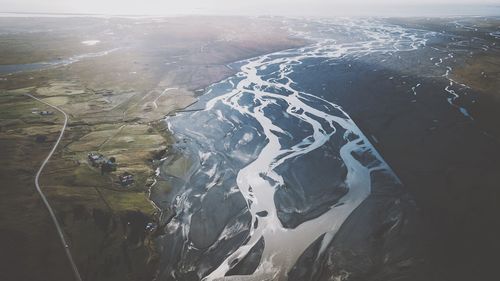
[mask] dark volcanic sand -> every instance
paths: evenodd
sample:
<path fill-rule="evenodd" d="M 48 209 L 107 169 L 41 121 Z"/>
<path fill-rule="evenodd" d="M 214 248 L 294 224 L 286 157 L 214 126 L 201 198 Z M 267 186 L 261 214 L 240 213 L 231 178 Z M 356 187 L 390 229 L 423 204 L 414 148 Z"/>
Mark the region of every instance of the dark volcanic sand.
<path fill-rule="evenodd" d="M 437 33 L 410 29 L 387 50 L 380 51 L 376 45 L 361 53 L 356 49 L 344 56 L 327 59 L 315 53 L 297 63 L 291 60 L 293 70 L 280 78 L 271 79 L 276 75 L 286 73 L 275 64 L 259 69 L 257 76 L 277 84 L 293 80 L 293 89 L 319 97 L 341 106 L 393 170 L 402 183 L 382 169 L 370 171 L 371 192 L 343 223 L 331 242 L 324 244 L 329 234 L 306 238 L 312 241 L 288 271 L 288 280 L 483 280 L 496 280 L 494 273 L 495 254 L 500 248 L 497 239 L 500 229 L 496 216 L 499 212 L 500 145 L 491 132 L 496 122 L 475 121 L 474 114 L 484 101 L 480 92 L 451 79 L 453 69 L 475 53 L 488 52 L 498 54 L 497 39 L 490 37 L 479 39 L 482 44 L 467 41 L 463 34 Z M 175 161 L 166 161 L 164 178 L 174 186 L 174 194 L 165 201 L 153 198 L 176 211 L 174 219 L 165 226 L 166 234 L 159 238 L 163 253 L 159 277 L 168 280 L 199 280 L 212 273 L 217 274 L 224 259 L 230 256 L 225 276 L 260 274 L 253 281 L 265 276 L 258 264 L 275 242 L 252 238 L 250 229 L 258 229 L 273 213 L 252 210 L 262 197 L 253 202 L 245 191 L 237 192 L 236 177 L 240 170 L 256 159 L 265 145 L 261 124 L 240 111 L 250 107 L 249 116 L 255 115 L 264 100 L 254 100 L 250 94 L 241 94 L 236 102 L 227 107 L 217 105 L 199 113 L 187 112 L 169 119 L 180 139 L 175 148 L 180 156 L 184 154 L 192 163 L 184 173 L 171 174 Z M 284 184 L 276 184 L 276 179 L 263 173 L 258 176 L 277 188 L 273 195 L 277 217 L 284 230 L 282 239 L 302 225 L 325 215 L 330 209 L 341 208 L 345 197 L 351 192 L 345 171 L 350 162 L 340 158 L 339 148 L 359 138 L 347 135 L 349 128 L 335 128 L 339 131 L 319 148 L 288 161 L 273 170 L 284 178 Z M 285 132 L 274 131 L 283 147 L 310 135 L 314 122 L 307 123 L 284 114 L 290 91 L 254 84 L 245 85 L 246 89 L 287 96 L 282 100 L 277 98 L 261 111 Z M 356 23 L 345 30 L 325 21 L 311 24 L 312 34 L 337 38 L 340 43 L 363 41 L 380 32 L 390 40 L 400 29 L 378 30 L 382 22 L 364 27 L 366 32 L 356 33 Z M 238 84 L 240 76 L 213 86 L 192 109 L 200 111 L 210 99 L 230 92 L 231 83 Z M 351 152 L 351 157 L 365 167 L 376 167 L 382 162 L 370 150 L 361 148 Z M 304 102 L 334 115 L 339 113 L 314 97 Z M 299 245 L 305 237 L 299 238 L 276 251 L 279 254 Z M 251 142 L 240 145 L 239 140 L 245 139 L 245 132 L 255 135 Z M 266 60 L 294 55 L 286 52 L 269 56 Z M 235 250 L 250 244 L 245 255 L 237 255 Z M 427 38 L 426 44 L 421 44 L 410 34 Z M 315 116 L 317 122 L 324 124 L 325 120 Z M 210 171 L 216 165 L 215 179 Z M 265 66 L 265 61 L 257 63 L 257 67 Z M 322 227 L 310 223 L 309 228 Z"/>
<path fill-rule="evenodd" d="M 401 270 L 406 270 L 421 260 L 425 267 L 406 276 L 404 280 L 496 280 L 495 265 L 500 247 L 500 221 L 497 216 L 500 212 L 500 143 L 494 135 L 498 127 L 498 119 L 473 121 L 447 102 L 447 93 L 444 89 L 449 82 L 433 75 L 436 69 L 432 67 L 429 57 L 439 57 L 428 50 L 414 52 L 400 53 L 401 59 L 391 56 L 373 56 L 357 61 L 347 60 L 335 65 L 315 68 L 314 80 L 305 79 L 299 86 L 316 93 L 343 106 L 365 134 L 374 137 L 371 141 L 400 178 L 415 200 L 421 224 L 419 228 L 411 228 L 403 236 L 411 237 L 410 241 L 420 252 L 418 258 L 410 258 L 407 263 L 387 265 L 398 270 L 389 277 L 399 276 Z M 460 34 L 444 36 L 427 44 L 428 48 L 436 47 L 445 52 L 454 53 L 454 59 L 446 65 L 458 68 L 470 54 L 469 52 L 481 53 L 480 44 L 455 48 L 449 44 L 465 38 Z M 475 112 L 495 117 L 500 105 L 473 88 L 462 92 L 459 101 L 469 109 L 473 118 Z M 376 266 L 377 270 L 368 270 L 367 261 L 358 257 L 346 268 L 364 273 L 353 280 L 388 280 L 386 266 Z M 351 255 L 363 253 L 368 249 L 375 250 L 384 239 L 376 239 L 365 247 L 360 247 L 358 243 L 338 245 L 333 252 L 341 264 Z M 357 227 L 364 224 L 354 221 L 346 223 L 337 239 L 345 242 L 341 237 L 344 233 L 353 240 L 365 243 L 377 234 L 367 235 L 356 240 L 352 236 L 350 226 Z M 488 37 L 484 44 L 491 47 L 487 52 L 499 55 L 498 41 Z M 486 31 L 481 30 L 473 34 L 481 37 Z M 414 96 L 411 88 L 420 83 Z M 344 265 L 336 265 L 338 270 L 345 269 Z M 297 72 L 296 76 L 307 77 L 303 73 Z M 373 204 L 367 200 L 364 204 Z M 310 75 L 310 70 L 303 70 Z"/>

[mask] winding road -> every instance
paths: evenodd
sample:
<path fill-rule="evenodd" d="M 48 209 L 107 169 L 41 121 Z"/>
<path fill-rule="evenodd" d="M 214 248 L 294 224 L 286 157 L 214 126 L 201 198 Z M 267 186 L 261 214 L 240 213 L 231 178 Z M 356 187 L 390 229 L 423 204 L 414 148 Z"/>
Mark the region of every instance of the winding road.
<path fill-rule="evenodd" d="M 64 123 L 59 136 L 51 151 L 45 159 L 37 172 L 35 178 L 35 184 L 37 191 L 39 194 L 49 212 L 53 222 L 56 228 L 62 244 L 75 276 L 76 281 L 82 281 L 81 277 L 75 262 L 69 248 L 69 245 L 65 237 L 62 229 L 57 219 L 53 209 L 47 199 L 45 195 L 41 189 L 39 183 L 39 178 L 44 168 L 54 153 L 60 142 L 62 138 L 67 125 L 68 120 L 68 116 L 64 111 L 59 108 L 29 94 L 24 94 L 31 98 L 47 105 L 55 109 L 60 112 L 64 115 Z"/>

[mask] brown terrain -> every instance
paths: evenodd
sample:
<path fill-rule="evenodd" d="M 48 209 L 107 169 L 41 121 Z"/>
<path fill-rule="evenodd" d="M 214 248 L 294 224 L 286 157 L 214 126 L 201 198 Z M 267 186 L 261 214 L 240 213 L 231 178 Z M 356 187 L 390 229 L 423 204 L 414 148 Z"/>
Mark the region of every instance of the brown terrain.
<path fill-rule="evenodd" d="M 58 67 L 10 74 L 0 72 L 0 201 L 0 280 L 72 280 L 72 273 L 51 220 L 35 189 L 34 176 L 60 132 L 64 117 L 52 109 L 24 95 L 29 93 L 59 107 L 69 115 L 69 122 L 62 143 L 44 171 L 40 183 L 54 208 L 70 242 L 70 247 L 84 280 L 152 280 L 158 260 L 150 231 L 145 231 L 146 225 L 158 222 L 158 211 L 148 199 L 149 188 L 155 180 L 155 170 L 163 156 L 168 154 L 173 140 L 161 122 L 162 118 L 194 103 L 201 89 L 234 73 L 226 64 L 263 53 L 300 46 L 307 42 L 289 36 L 278 20 L 269 18 L 194 17 L 173 17 L 155 19 L 147 18 L 0 18 L 0 71 L 4 65 L 52 62 Z M 413 85 L 423 81 L 417 103 L 394 98 L 410 88 L 405 84 L 400 88 L 388 87 L 387 79 L 376 80 L 371 68 L 361 64 L 354 73 L 343 70 L 338 75 L 350 75 L 359 80 L 344 101 L 354 119 L 366 134 L 376 136 L 379 141 L 377 148 L 402 180 L 416 202 L 426 231 L 411 233 L 416 248 L 428 253 L 424 263 L 434 272 L 424 280 L 471 280 L 489 275 L 481 269 L 494 269 L 499 246 L 500 225 L 496 216 L 500 210 L 498 180 L 500 128 L 498 122 L 500 115 L 500 61 L 497 47 L 486 52 L 456 56 L 450 78 L 469 86 L 480 99 L 468 108 L 475 121 L 466 120 L 442 98 L 444 87 L 418 68 L 404 68 L 403 72 L 386 69 L 387 75 L 404 74 Z M 399 19 L 396 24 L 469 37 L 478 36 L 472 31 L 447 25 L 448 19 Z M 117 170 L 103 173 L 87 160 L 90 151 L 116 158 Z M 134 182 L 123 187 L 118 179 L 125 171 L 133 175 Z M 166 182 L 156 182 L 158 193 L 168 193 L 170 188 Z M 477 28 L 498 28 L 498 21 L 490 21 Z M 405 269 L 418 261 L 411 261 L 400 266 Z M 81 43 L 90 40 L 100 40 L 94 45 Z M 346 247 L 346 253 L 354 253 L 353 247 Z"/>
<path fill-rule="evenodd" d="M 52 61 L 56 66 L 40 70 L 0 74 L 0 178 L 2 182 L 0 190 L 0 248 L 2 252 L 0 264 L 0 280 L 73 280 L 72 272 L 47 211 L 35 190 L 34 175 L 56 140 L 64 119 L 57 111 L 25 95 L 30 94 L 60 108 L 69 115 L 69 122 L 60 146 L 43 172 L 40 183 L 69 239 L 71 250 L 84 280 L 151 280 L 155 273 L 156 257 L 154 245 L 144 227 L 157 220 L 157 210 L 148 199 L 148 188 L 155 180 L 155 168 L 171 144 L 171 138 L 160 123 L 162 118 L 195 102 L 197 91 L 234 73 L 226 64 L 260 54 L 303 45 L 304 41 L 292 38 L 282 29 L 279 21 L 262 18 L 198 17 L 174 17 L 157 19 L 125 18 L 0 18 L 0 65 L 25 64 Z M 117 170 L 102 172 L 90 163 L 87 156 L 90 152 L 116 158 Z M 134 183 L 122 185 L 118 176 L 126 172 L 133 175 Z M 169 185 L 158 183 L 163 191 L 168 193 Z M 94 45 L 81 43 L 90 40 L 100 40 Z"/>

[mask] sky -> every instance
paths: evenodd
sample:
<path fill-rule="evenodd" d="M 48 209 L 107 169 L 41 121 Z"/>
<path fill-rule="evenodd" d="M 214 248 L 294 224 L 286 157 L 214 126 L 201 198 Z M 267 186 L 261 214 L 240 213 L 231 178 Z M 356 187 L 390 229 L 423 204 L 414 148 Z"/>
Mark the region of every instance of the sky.
<path fill-rule="evenodd" d="M 406 14 L 424 15 L 441 14 L 479 14 L 483 12 L 495 13 L 500 10 L 500 0 L 402 0 L 398 1 L 392 0 L 244 0 L 120 0 L 0 0 L 0 12 L 23 12 L 56 13 L 112 14 L 117 15 L 144 15 L 202 14 L 247 15 L 283 15 L 298 16 L 359 15 L 379 14 L 383 15 Z M 492 5 L 497 7 L 495 12 L 483 6 Z"/>

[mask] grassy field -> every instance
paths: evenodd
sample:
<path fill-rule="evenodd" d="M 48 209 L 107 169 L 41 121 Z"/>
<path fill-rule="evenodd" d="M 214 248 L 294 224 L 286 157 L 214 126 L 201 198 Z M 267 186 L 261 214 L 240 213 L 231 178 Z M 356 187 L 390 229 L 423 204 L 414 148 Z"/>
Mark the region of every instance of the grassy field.
<path fill-rule="evenodd" d="M 105 56 L 90 56 L 56 68 L 0 75 L 0 177 L 2 181 L 0 209 L 0 244 L 4 250 L 0 255 L 0 280 L 72 280 L 72 275 L 51 221 L 34 188 L 34 174 L 59 134 L 63 120 L 59 113 L 41 115 L 40 111 L 54 111 L 24 95 L 29 93 L 64 110 L 69 116 L 69 122 L 60 146 L 43 172 L 39 183 L 53 206 L 71 244 L 71 250 L 84 280 L 150 280 L 155 276 L 157 257 L 151 235 L 144 230 L 147 223 L 156 221 L 158 212 L 148 199 L 148 190 L 154 179 L 159 155 L 168 150 L 172 139 L 161 120 L 167 115 L 196 102 L 195 91 L 235 73 L 225 64 L 260 54 L 302 45 L 304 41 L 291 38 L 281 30 L 280 22 L 269 19 L 198 17 L 176 17 L 160 19 L 108 19 L 86 18 L 50 19 L 0 19 L 0 64 L 20 64 L 63 60 L 110 50 Z M 99 168 L 93 167 L 86 158 L 89 151 L 115 158 L 118 164 L 116 171 L 102 174 Z M 118 176 L 125 172 L 134 175 L 134 184 L 124 187 L 119 183 Z M 171 188 L 164 182 L 158 182 L 155 188 L 158 192 L 168 192 Z M 81 44 L 86 40 L 101 40 L 94 47 Z"/>

